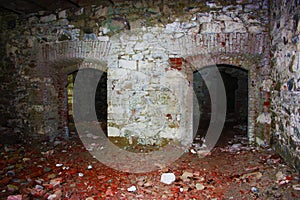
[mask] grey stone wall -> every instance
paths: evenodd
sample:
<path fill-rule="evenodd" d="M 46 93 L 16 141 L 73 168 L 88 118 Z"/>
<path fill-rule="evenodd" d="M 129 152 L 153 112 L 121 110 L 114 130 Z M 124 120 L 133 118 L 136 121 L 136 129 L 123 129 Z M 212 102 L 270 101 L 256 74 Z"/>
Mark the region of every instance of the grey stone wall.
<path fill-rule="evenodd" d="M 0 48 L 1 62 L 0 66 L 1 72 L 0 78 L 1 82 L 0 93 L 1 99 L 0 97 L 1 127 L 1 133 L 16 133 L 20 135 L 24 134 L 26 130 L 30 130 L 29 123 L 29 117 L 35 117 L 35 113 L 34 109 L 30 110 L 27 109 L 28 97 L 28 92 L 25 88 L 30 86 L 34 91 L 36 84 L 28 82 L 28 70 L 25 69 L 23 64 L 31 59 L 25 56 L 30 56 L 29 51 L 24 51 L 21 49 L 26 48 L 26 44 L 24 42 L 20 43 L 15 39 L 15 35 L 19 35 L 19 31 L 16 27 L 18 26 L 18 16 L 10 13 L 4 13 L 0 17 L 0 26 L 1 30 L 0 37 Z M 20 38 L 24 39 L 22 36 Z"/>
<path fill-rule="evenodd" d="M 299 71 L 300 59 L 300 45 L 299 40 L 300 26 L 299 22 L 300 14 L 300 5 L 299 1 L 283 1 L 279 0 L 272 2 L 271 8 L 271 28 L 272 42 L 271 46 L 272 54 L 272 71 L 271 76 L 272 90 L 272 104 L 271 108 L 272 114 L 272 124 L 273 144 L 278 152 L 290 163 L 297 169 L 300 170 L 300 117 L 299 102 L 300 98 L 299 94 L 300 88 L 299 81 L 300 75 Z"/>
<path fill-rule="evenodd" d="M 261 111 L 265 97 L 260 94 L 261 82 L 269 75 L 268 30 L 268 1 L 253 1 L 239 0 L 231 2 L 221 1 L 210 3 L 202 1 L 116 1 L 114 5 L 100 5 L 90 6 L 78 9 L 62 10 L 52 13 L 41 12 L 19 17 L 14 28 L 8 31 L 9 37 L 5 43 L 7 48 L 6 55 L 22 58 L 12 62 L 21 78 L 16 81 L 22 98 L 15 96 L 11 97 L 14 103 L 12 107 L 18 107 L 18 116 L 13 118 L 20 121 L 16 127 L 29 134 L 59 135 L 63 133 L 67 114 L 64 102 L 65 96 L 63 91 L 66 81 L 66 75 L 76 70 L 80 67 L 91 67 L 108 72 L 108 125 L 109 135 L 127 135 L 135 134 L 148 138 L 160 133 L 160 137 L 169 137 L 182 140 L 192 128 L 188 95 L 190 89 L 188 73 L 212 64 L 231 64 L 248 70 L 250 75 L 249 84 L 249 110 L 248 119 L 250 140 L 254 141 L 257 128 L 256 118 Z M 175 67 L 172 63 L 174 59 L 179 59 Z M 136 134 L 137 126 L 141 131 Z"/>

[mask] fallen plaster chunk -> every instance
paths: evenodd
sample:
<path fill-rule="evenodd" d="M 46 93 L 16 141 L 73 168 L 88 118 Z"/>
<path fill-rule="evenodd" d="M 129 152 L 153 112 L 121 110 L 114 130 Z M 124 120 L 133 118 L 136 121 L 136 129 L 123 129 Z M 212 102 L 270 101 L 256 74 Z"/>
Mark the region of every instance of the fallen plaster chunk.
<path fill-rule="evenodd" d="M 189 151 L 193 154 L 194 154 L 198 153 L 193 149 L 192 149 Z"/>
<path fill-rule="evenodd" d="M 175 173 L 163 173 L 161 176 L 161 180 L 160 181 L 166 184 L 170 184 L 174 182 L 176 178 L 174 174 Z"/>
<path fill-rule="evenodd" d="M 185 182 L 190 181 L 190 177 L 191 179 L 193 177 L 193 173 L 189 172 L 186 172 L 186 171 L 182 174 L 181 179 Z"/>
<path fill-rule="evenodd" d="M 134 186 L 132 186 L 128 188 L 127 191 L 130 192 L 134 192 L 138 189 Z"/>
<path fill-rule="evenodd" d="M 201 190 L 205 189 L 205 186 L 203 184 L 199 183 L 198 182 L 195 186 L 197 190 Z"/>

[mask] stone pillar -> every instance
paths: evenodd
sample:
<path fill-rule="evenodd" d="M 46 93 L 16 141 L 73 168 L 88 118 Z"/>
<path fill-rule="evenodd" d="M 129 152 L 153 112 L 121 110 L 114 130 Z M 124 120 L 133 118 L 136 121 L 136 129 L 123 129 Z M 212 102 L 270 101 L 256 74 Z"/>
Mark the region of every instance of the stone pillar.
<path fill-rule="evenodd" d="M 59 120 L 58 109 L 58 93 L 55 87 L 55 84 L 52 77 L 46 77 L 48 78 L 44 78 L 43 99 L 44 111 L 44 132 L 49 138 L 49 142 L 53 142 L 58 132 L 58 124 Z"/>
<path fill-rule="evenodd" d="M 57 86 L 58 92 L 58 114 L 59 118 L 58 125 L 58 132 L 60 135 L 62 137 L 67 139 L 69 137 L 68 122 L 68 98 L 67 87 L 68 81 L 67 76 L 66 74 L 63 74 L 59 75 Z"/>

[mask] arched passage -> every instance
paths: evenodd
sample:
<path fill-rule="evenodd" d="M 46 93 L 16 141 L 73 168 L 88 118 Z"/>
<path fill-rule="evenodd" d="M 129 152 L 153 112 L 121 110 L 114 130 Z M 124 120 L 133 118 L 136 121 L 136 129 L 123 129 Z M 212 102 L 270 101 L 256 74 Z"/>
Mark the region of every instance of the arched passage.
<path fill-rule="evenodd" d="M 102 74 L 100 79 L 97 85 L 95 97 L 95 109 L 97 117 L 97 121 L 99 122 L 102 129 L 107 136 L 107 107 L 108 109 L 107 100 L 107 73 L 105 72 L 100 73 Z M 76 132 L 76 128 L 74 122 L 73 113 L 74 115 L 73 108 L 73 93 L 74 85 L 78 71 L 79 70 L 77 70 L 67 75 L 69 76 L 68 77 L 67 92 L 68 103 L 67 107 L 68 113 L 67 123 L 70 133 L 74 133 Z M 84 70 L 88 70 L 92 72 L 93 71 L 97 69 L 93 69 L 89 68 L 90 69 L 81 69 Z"/>
<path fill-rule="evenodd" d="M 247 122 L 247 132 L 248 138 L 250 143 L 254 143 L 257 133 L 255 123 L 257 116 L 256 110 L 261 107 L 259 88 L 259 75 L 258 77 L 259 64 L 261 61 L 259 56 L 253 55 L 253 56 L 241 54 L 209 54 L 211 55 L 203 54 L 188 56 L 184 58 L 185 72 L 190 82 L 192 81 L 193 77 L 193 72 L 200 70 L 209 66 L 218 66 L 223 65 L 226 69 L 228 68 L 224 66 L 234 66 L 234 67 L 248 72 L 247 86 L 248 90 L 248 108 L 247 115 L 248 113 Z M 188 110 L 187 113 L 192 113 L 192 110 Z M 191 121 L 193 116 L 189 116 Z M 193 87 L 193 83 L 192 85 L 189 87 Z"/>
<path fill-rule="evenodd" d="M 43 129 L 45 134 L 53 141 L 57 138 L 68 138 L 72 132 L 75 133 L 75 128 L 72 117 L 72 92 L 77 70 L 94 70 L 101 71 L 104 75 L 102 79 L 98 77 L 100 79 L 98 89 L 98 95 L 96 95 L 96 102 L 105 101 L 104 103 L 106 110 L 103 115 L 98 117 L 98 122 L 102 122 L 104 132 L 107 128 L 106 122 L 107 108 L 107 65 L 105 61 L 97 59 L 92 60 L 88 58 L 74 59 L 67 58 L 51 61 L 47 61 L 41 64 L 38 72 L 46 81 L 43 87 L 45 91 L 43 93 L 43 104 L 45 108 L 43 123 L 40 124 L 40 129 Z M 98 102 L 96 109 L 98 111 L 100 106 Z"/>
<path fill-rule="evenodd" d="M 227 108 L 226 113 L 226 117 L 223 132 L 222 132 L 217 145 L 221 145 L 226 144 L 228 140 L 234 139 L 237 135 L 247 137 L 248 121 L 248 71 L 239 67 L 231 65 L 217 65 L 217 69 L 221 76 L 223 81 L 226 93 Z M 211 103 L 210 94 L 207 86 L 213 84 L 214 84 L 214 72 L 209 65 L 199 70 L 193 72 L 193 89 L 198 103 L 198 107 L 194 106 L 193 112 L 197 112 L 196 109 L 199 109 L 200 113 L 200 121 L 198 124 L 193 118 L 194 126 L 198 125 L 197 131 L 196 136 L 194 139 L 195 142 L 201 142 L 205 136 L 209 125 L 211 120 Z M 214 92 L 216 91 L 209 91 Z"/>
<path fill-rule="evenodd" d="M 70 105 L 69 104 L 72 98 L 71 91 L 75 76 L 75 72 L 80 69 L 90 69 L 99 70 L 107 74 L 107 58 L 111 49 L 111 45 L 109 41 L 64 41 L 63 42 L 41 43 L 39 47 L 40 50 L 37 55 L 38 64 L 37 71 L 37 75 L 43 78 L 44 82 L 43 87 L 43 99 L 41 100 L 45 111 L 43 119 L 36 129 L 50 137 L 50 141 L 52 141 L 57 137 L 69 137 L 70 129 L 74 132 L 75 128 L 70 126 L 69 121 L 72 122 Z M 101 88 L 96 96 L 96 102 L 103 101 L 107 98 L 107 87 L 104 85 L 107 81 L 107 77 L 103 77 L 98 84 L 99 88 Z M 104 115 L 98 114 L 98 121 L 102 121 L 103 129 L 106 132 L 106 123 L 105 116 L 108 112 L 104 112 Z M 106 93 L 106 95 L 102 95 L 102 93 Z M 107 101 L 105 104 L 107 109 Z M 99 106 L 99 102 L 95 107 Z M 98 96 L 100 100 L 97 100 Z"/>

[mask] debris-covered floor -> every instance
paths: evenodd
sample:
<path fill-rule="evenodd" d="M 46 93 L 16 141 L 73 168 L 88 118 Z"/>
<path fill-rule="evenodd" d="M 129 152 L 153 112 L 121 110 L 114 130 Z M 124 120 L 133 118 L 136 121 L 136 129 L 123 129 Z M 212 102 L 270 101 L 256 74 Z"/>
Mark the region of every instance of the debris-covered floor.
<path fill-rule="evenodd" d="M 74 135 L 69 141 L 57 141 L 51 144 L 46 142 L 29 146 L 22 144 L 1 145 L 0 178 L 1 199 L 17 200 L 22 199 L 89 199 L 211 199 L 300 199 L 300 186 L 299 175 L 285 164 L 282 159 L 271 150 L 248 146 L 243 136 L 236 135 L 227 145 L 214 148 L 210 155 L 200 159 L 197 152 L 197 145 L 195 145 L 179 159 L 167 167 L 163 167 L 154 172 L 142 174 L 133 174 L 116 171 L 102 164 L 92 157 L 82 144 L 78 137 Z M 163 182 L 165 177 L 169 175 L 169 184 Z"/>

